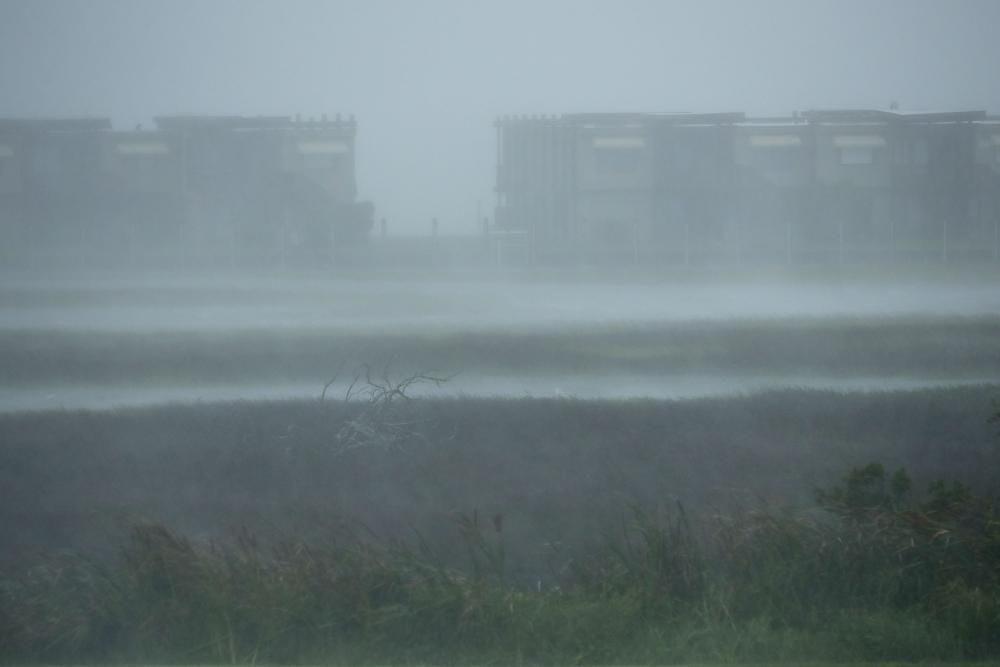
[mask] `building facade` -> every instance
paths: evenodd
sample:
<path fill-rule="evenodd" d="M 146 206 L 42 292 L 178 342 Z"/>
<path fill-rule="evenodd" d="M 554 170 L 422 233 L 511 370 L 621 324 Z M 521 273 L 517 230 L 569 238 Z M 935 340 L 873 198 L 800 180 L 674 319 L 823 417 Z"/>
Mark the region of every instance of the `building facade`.
<path fill-rule="evenodd" d="M 193 262 L 324 261 L 335 248 L 359 243 L 368 236 L 373 215 L 371 204 L 357 202 L 354 163 L 356 127 L 354 119 L 297 120 L 285 117 L 169 116 L 155 118 L 155 128 L 114 131 L 108 119 L 0 120 L 0 230 L 6 254 L 62 256 L 67 259 L 92 256 L 99 262 L 102 254 L 168 262 Z"/>
<path fill-rule="evenodd" d="M 805 112 L 782 118 L 749 118 L 740 113 L 692 114 L 576 114 L 553 117 L 508 117 L 497 120 L 497 238 L 518 239 L 520 256 L 539 261 L 629 262 L 658 264 L 731 262 L 804 263 L 899 261 L 1000 262 L 1000 119 L 981 112 L 903 113 L 892 111 L 834 110 Z"/>

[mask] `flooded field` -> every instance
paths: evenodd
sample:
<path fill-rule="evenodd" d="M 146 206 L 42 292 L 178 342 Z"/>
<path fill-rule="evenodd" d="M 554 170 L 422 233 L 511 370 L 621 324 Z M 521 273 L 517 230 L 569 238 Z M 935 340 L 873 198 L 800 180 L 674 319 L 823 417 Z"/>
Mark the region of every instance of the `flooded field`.
<path fill-rule="evenodd" d="M 540 398 L 552 397 L 612 400 L 647 399 L 675 400 L 749 394 L 780 389 L 809 389 L 845 392 L 903 391 L 941 387 L 945 388 L 1000 384 L 1000 376 L 961 379 L 861 377 L 855 378 L 821 377 L 812 378 L 779 376 L 754 377 L 685 376 L 674 378 L 654 378 L 577 375 L 557 377 L 537 377 L 491 376 L 453 378 L 445 387 L 426 385 L 413 388 L 407 395 L 414 397 L 452 398 L 457 397 Z M 256 384 L 200 385 L 195 384 L 154 386 L 132 385 L 54 386 L 39 388 L 0 388 L 0 413 L 58 409 L 100 409 L 139 407 L 176 403 L 318 399 L 323 389 L 322 383 L 262 383 Z M 340 400 L 348 389 L 349 382 L 340 382 L 330 387 L 327 400 Z"/>
<path fill-rule="evenodd" d="M 339 398 L 369 369 L 399 377 L 426 372 L 449 378 L 445 384 L 413 386 L 411 395 L 675 399 L 736 394 L 795 387 L 844 391 L 876 391 L 1000 382 L 1000 289 L 995 282 L 950 284 L 825 282 L 793 285 L 770 281 L 648 281 L 340 279 L 311 276 L 242 277 L 230 275 L 192 278 L 162 277 L 6 280 L 0 298 L 0 411 L 93 408 L 201 401 L 317 398 L 328 381 L 330 396 Z"/>
<path fill-rule="evenodd" d="M 270 329 L 330 329 L 360 331 L 493 331 L 499 329 L 533 329 L 578 324 L 745 319 L 920 316 L 969 316 L 1000 313 L 1000 286 L 999 282 L 864 284 L 855 282 L 790 284 L 774 281 L 749 280 L 660 282 L 572 280 L 487 280 L 477 277 L 447 279 L 343 279 L 278 276 L 273 278 L 219 276 L 191 278 L 176 277 L 119 279 L 7 280 L 0 290 L 0 330 L 52 328 L 100 331 L 168 331 Z"/>

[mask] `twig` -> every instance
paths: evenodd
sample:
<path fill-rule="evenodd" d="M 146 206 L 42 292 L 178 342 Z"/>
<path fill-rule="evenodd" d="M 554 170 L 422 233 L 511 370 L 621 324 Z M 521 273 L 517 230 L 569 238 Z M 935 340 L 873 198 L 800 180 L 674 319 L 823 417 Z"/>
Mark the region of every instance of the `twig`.
<path fill-rule="evenodd" d="M 342 359 L 332 378 L 327 382 L 325 384 L 321 393 L 320 400 L 321 404 L 325 400 L 326 394 L 331 385 L 333 385 L 338 378 L 346 362 Z"/>

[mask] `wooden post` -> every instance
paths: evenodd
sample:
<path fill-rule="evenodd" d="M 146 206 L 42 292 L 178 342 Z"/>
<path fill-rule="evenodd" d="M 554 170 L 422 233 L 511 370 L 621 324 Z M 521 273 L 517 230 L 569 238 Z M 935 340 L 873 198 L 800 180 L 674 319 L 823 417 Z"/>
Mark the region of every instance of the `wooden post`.
<path fill-rule="evenodd" d="M 684 264 L 686 268 L 690 265 L 690 223 L 686 216 L 685 218 L 684 227 Z"/>
<path fill-rule="evenodd" d="M 994 262 L 1000 262 L 1000 212 L 994 212 L 994 231 L 993 256 Z"/>
<path fill-rule="evenodd" d="M 229 242 L 228 246 L 230 268 L 235 268 L 237 264 L 238 246 L 238 232 L 236 224 L 236 218 L 231 205 L 226 207 L 226 228 L 228 231 Z"/>
<path fill-rule="evenodd" d="M 892 203 L 892 209 L 889 215 L 889 255 L 894 264 L 897 259 L 896 244 L 896 220 L 898 213 L 898 195 Z"/>
<path fill-rule="evenodd" d="M 948 216 L 946 215 L 942 217 L 942 263 L 947 264 L 949 260 L 949 255 Z"/>
<path fill-rule="evenodd" d="M 634 265 L 638 266 L 640 253 L 639 244 L 639 223 L 634 221 L 632 228 L 633 252 L 633 261 Z"/>
<path fill-rule="evenodd" d="M 283 209 L 282 214 L 282 232 L 281 255 L 281 265 L 282 269 L 287 269 L 287 263 L 288 240 L 289 220 L 289 212 L 286 205 Z"/>
<path fill-rule="evenodd" d="M 789 217 L 786 221 L 785 248 L 786 260 L 786 264 L 791 265 L 793 257 L 793 236 L 792 238 L 793 230 L 792 223 Z"/>
<path fill-rule="evenodd" d="M 845 225 L 843 216 L 838 216 L 838 264 L 843 265 L 845 257 L 845 236 L 844 227 Z"/>

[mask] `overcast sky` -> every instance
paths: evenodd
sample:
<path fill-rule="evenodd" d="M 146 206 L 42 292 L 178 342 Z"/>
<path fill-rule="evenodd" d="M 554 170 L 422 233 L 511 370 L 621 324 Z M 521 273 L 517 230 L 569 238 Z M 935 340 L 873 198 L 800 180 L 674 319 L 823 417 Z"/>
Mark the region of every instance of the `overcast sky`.
<path fill-rule="evenodd" d="M 1000 113 L 1000 0 L 606 0 L 424 0 L 284 0 L 0 0 L 0 116 L 110 116 L 117 127 L 129 128 L 164 112 L 306 115 L 353 112 L 358 120 L 359 193 L 388 218 L 389 232 L 425 233 L 435 215 L 446 232 L 474 232 L 477 208 L 491 214 L 495 135 L 491 123 L 498 114 L 625 110 L 644 111 L 739 111 L 782 114 L 810 108 L 883 107 L 896 100 L 903 109 L 984 109 Z"/>

